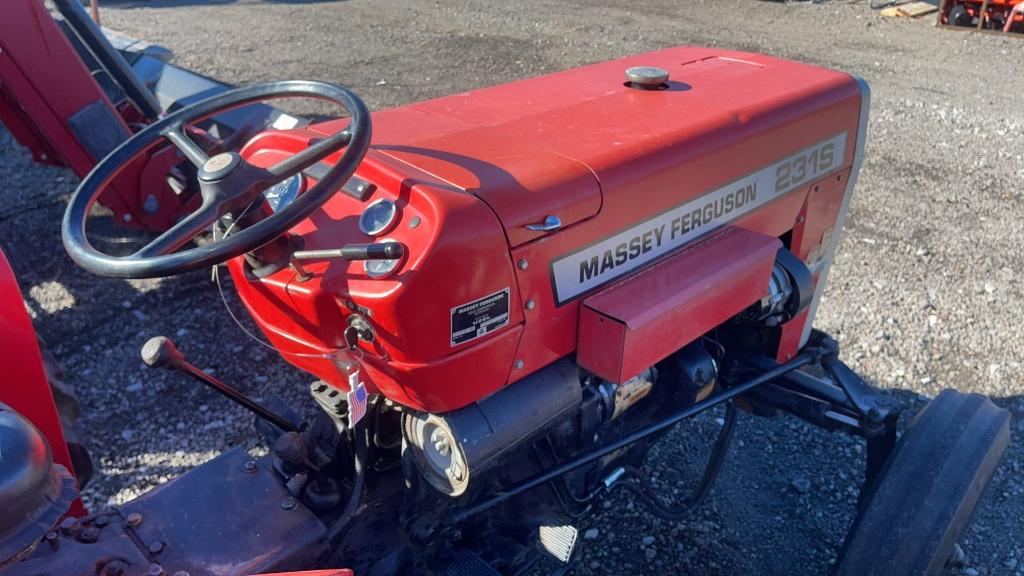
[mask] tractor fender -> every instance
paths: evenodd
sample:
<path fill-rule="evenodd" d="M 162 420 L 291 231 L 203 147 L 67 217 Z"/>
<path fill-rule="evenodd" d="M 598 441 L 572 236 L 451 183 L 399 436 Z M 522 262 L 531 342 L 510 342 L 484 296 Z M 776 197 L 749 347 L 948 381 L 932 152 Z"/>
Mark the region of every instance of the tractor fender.
<path fill-rule="evenodd" d="M 0 251 L 0 326 L 0 365 L 4 370 L 5 376 L 0 387 L 0 400 L 28 419 L 44 436 L 51 448 L 54 462 L 70 470 L 74 468 L 42 358 L 36 335 L 27 312 L 14 274 L 4 254 Z"/>

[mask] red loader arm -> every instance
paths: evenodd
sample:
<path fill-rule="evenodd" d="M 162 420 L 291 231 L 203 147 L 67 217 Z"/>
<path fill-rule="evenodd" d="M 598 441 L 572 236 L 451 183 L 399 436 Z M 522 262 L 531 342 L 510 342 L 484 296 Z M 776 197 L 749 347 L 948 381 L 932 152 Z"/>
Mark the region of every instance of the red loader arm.
<path fill-rule="evenodd" d="M 5 3 L 4 16 L 0 21 L 0 118 L 20 142 L 31 150 L 35 161 L 68 166 L 81 178 L 104 156 L 130 135 L 127 126 L 42 3 L 37 0 L 16 0 Z"/>

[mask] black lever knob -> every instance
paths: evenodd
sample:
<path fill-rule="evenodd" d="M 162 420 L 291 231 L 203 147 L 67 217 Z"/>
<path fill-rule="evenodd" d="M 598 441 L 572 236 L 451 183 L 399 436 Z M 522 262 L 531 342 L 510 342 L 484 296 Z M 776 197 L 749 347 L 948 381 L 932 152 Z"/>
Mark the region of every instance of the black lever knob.
<path fill-rule="evenodd" d="M 404 253 L 404 245 L 397 242 L 380 242 L 382 243 L 359 244 L 350 244 L 342 247 L 342 251 L 343 257 L 349 260 L 393 260 L 402 257 Z"/>
<path fill-rule="evenodd" d="M 338 249 L 312 250 L 297 251 L 292 254 L 294 258 L 300 260 L 322 260 L 338 258 L 346 260 L 395 260 L 401 258 L 405 252 L 405 246 L 398 242 L 378 242 L 380 243 L 356 244 L 348 244 Z"/>

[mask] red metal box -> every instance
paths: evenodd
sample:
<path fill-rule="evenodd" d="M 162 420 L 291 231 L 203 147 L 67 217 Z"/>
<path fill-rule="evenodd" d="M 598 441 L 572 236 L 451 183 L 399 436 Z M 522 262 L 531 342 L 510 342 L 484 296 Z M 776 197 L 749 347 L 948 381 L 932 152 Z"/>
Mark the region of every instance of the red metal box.
<path fill-rule="evenodd" d="M 622 383 L 676 351 L 765 296 L 776 253 L 782 244 L 779 239 L 736 227 L 728 227 L 701 240 L 657 264 L 585 299 L 581 308 L 578 342 L 578 361 L 581 366 L 607 380 Z"/>

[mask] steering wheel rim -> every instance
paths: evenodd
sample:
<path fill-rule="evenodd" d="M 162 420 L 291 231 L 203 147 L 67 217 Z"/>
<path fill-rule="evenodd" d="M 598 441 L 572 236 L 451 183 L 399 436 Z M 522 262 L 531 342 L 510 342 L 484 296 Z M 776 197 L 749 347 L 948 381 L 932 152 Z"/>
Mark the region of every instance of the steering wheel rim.
<path fill-rule="evenodd" d="M 115 149 L 84 178 L 70 200 L 62 221 L 62 240 L 68 255 L 80 266 L 96 275 L 123 278 L 148 278 L 170 276 L 224 262 L 268 243 L 312 214 L 352 176 L 368 149 L 371 137 L 370 113 L 361 99 L 346 87 L 319 81 L 281 81 L 234 89 L 185 107 L 151 124 Z M 86 224 L 91 207 L 116 176 L 141 154 L 162 141 L 171 141 L 197 168 L 203 201 L 201 206 L 141 250 L 127 256 L 113 256 L 97 251 L 86 237 Z M 331 101 L 349 112 L 350 122 L 346 129 L 312 144 L 308 148 L 267 169 L 251 166 L 233 151 L 207 158 L 203 150 L 186 136 L 184 127 L 228 110 L 264 100 L 305 97 Z M 262 220 L 206 245 L 175 251 L 195 235 L 196 226 L 219 212 L 214 221 L 244 202 L 252 202 L 263 189 L 286 179 L 342 148 L 346 148 L 342 156 L 318 182 L 285 207 Z M 250 179 L 240 187 L 234 180 Z"/>

